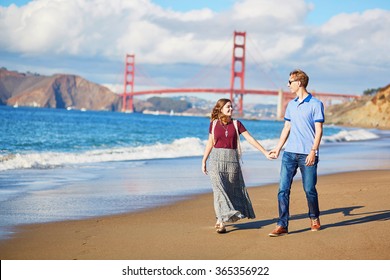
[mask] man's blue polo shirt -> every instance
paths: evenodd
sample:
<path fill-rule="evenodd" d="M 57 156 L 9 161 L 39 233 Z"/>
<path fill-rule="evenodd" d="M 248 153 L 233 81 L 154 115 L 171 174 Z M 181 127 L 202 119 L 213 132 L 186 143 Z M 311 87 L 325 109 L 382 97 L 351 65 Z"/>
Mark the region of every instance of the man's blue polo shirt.
<path fill-rule="evenodd" d="M 285 147 L 285 151 L 294 153 L 305 154 L 309 154 L 313 145 L 315 136 L 315 122 L 325 122 L 323 103 L 310 94 L 301 102 L 299 102 L 298 97 L 288 103 L 284 119 L 290 122 L 291 126 L 289 137 Z"/>

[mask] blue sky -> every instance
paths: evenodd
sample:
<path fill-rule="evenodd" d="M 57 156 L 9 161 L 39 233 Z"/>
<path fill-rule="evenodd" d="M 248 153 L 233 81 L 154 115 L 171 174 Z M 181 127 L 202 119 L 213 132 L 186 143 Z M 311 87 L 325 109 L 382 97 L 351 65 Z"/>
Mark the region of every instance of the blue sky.
<path fill-rule="evenodd" d="M 294 0 L 199 0 L 195 1 L 171 0 L 102 0 L 98 1 L 54 0 L 16 1 L 0 0 L 0 66 L 10 70 L 35 72 L 45 75 L 60 73 L 76 74 L 94 82 L 109 86 L 119 93 L 122 87 L 124 55 L 128 53 L 136 53 L 136 90 L 151 88 L 188 86 L 193 87 L 228 87 L 233 35 L 234 30 L 247 31 L 246 87 L 267 89 L 286 88 L 285 81 L 290 70 L 302 67 L 312 78 L 308 88 L 318 92 L 359 93 L 368 88 L 375 88 L 389 84 L 390 44 L 387 38 L 390 33 L 390 0 L 342 0 Z"/>

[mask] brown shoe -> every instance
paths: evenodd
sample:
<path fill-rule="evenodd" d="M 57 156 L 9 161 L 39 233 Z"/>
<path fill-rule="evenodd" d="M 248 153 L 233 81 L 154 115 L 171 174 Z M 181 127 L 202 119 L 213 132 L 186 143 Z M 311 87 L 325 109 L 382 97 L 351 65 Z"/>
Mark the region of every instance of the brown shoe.
<path fill-rule="evenodd" d="M 287 234 L 288 234 L 288 230 L 285 228 L 281 226 L 278 226 L 270 233 L 269 234 L 270 237 L 276 237 L 281 236 Z"/>
<path fill-rule="evenodd" d="M 319 218 L 314 218 L 316 219 L 311 219 L 311 231 L 319 231 L 321 227 Z"/>

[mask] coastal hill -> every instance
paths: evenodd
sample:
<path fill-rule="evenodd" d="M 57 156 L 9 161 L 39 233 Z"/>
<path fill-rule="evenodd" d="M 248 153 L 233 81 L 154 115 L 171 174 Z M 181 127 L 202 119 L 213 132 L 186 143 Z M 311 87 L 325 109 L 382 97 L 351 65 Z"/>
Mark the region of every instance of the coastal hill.
<path fill-rule="evenodd" d="M 14 71 L 10 71 L 4 68 L 0 68 L 0 105 L 4 105 L 18 107 L 34 107 L 64 109 L 119 111 L 122 109 L 122 97 L 106 87 L 93 83 L 75 75 L 60 74 L 56 74 L 52 76 L 46 76 L 34 73 L 21 73 Z M 152 97 L 146 100 L 134 99 L 135 112 L 156 112 L 169 114 L 172 110 L 177 113 L 198 114 L 204 114 L 204 106 L 200 100 L 190 99 L 186 100 L 171 98 Z"/>
<path fill-rule="evenodd" d="M 366 97 L 346 103 L 331 106 L 326 109 L 326 124 L 332 123 L 338 125 L 385 129 L 390 129 L 390 84 L 380 90 L 372 97 Z"/>
<path fill-rule="evenodd" d="M 44 76 L 37 74 L 26 73 L 21 73 L 0 68 L 0 105 L 37 107 L 48 108 L 86 109 L 91 110 L 101 110 L 116 111 L 120 106 L 120 97 L 105 87 L 88 81 L 78 76 L 74 75 L 57 74 L 52 76 Z"/>

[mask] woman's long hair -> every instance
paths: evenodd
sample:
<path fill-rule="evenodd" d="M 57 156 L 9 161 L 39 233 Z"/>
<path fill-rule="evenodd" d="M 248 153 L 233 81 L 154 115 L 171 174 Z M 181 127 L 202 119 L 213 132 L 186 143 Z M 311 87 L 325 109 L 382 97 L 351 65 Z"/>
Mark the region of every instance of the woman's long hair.
<path fill-rule="evenodd" d="M 227 103 L 232 101 L 230 99 L 222 98 L 223 99 L 219 99 L 216 104 L 212 110 L 211 115 L 211 121 L 218 120 L 225 124 L 229 121 L 227 119 L 228 117 L 222 113 L 222 109 L 226 104 Z"/>

